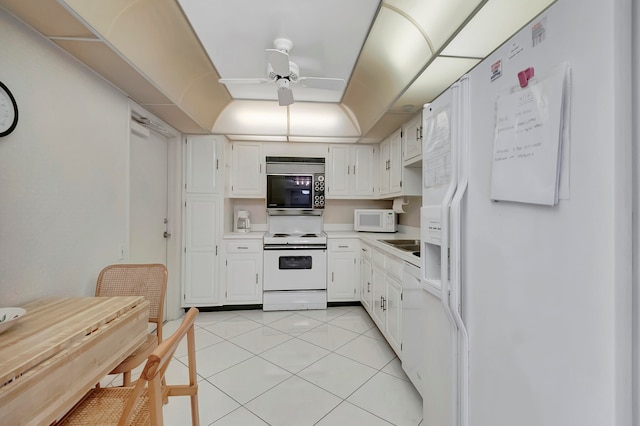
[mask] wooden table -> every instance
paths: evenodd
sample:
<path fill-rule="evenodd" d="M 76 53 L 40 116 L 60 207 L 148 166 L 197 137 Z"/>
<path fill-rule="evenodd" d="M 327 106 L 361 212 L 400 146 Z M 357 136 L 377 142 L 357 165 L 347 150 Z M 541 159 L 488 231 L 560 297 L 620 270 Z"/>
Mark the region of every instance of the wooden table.
<path fill-rule="evenodd" d="M 24 306 L 27 312 L 15 325 L 0 335 L 0 423 L 8 425 L 48 425 L 71 408 L 89 390 L 145 340 L 147 329 L 149 304 L 140 296 L 127 297 L 99 297 L 43 299 Z"/>

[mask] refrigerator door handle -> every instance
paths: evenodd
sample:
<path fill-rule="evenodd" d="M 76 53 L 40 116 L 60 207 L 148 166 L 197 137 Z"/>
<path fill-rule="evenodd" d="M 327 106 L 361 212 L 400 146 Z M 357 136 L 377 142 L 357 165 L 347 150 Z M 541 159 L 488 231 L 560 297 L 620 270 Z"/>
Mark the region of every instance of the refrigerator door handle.
<path fill-rule="evenodd" d="M 459 424 L 463 426 L 468 425 L 468 376 L 469 336 L 461 315 L 461 297 L 462 279 L 461 275 L 462 261 L 461 249 L 462 239 L 462 202 L 468 186 L 468 152 L 469 146 L 468 121 L 467 113 L 469 109 L 468 104 L 469 99 L 468 78 L 464 77 L 459 81 L 460 89 L 458 100 L 458 113 L 459 117 L 458 124 L 457 175 L 457 188 L 452 200 L 450 211 L 451 231 L 450 237 L 451 269 L 449 307 L 458 331 L 458 381 L 460 388 L 458 392 L 459 398 L 458 414 Z"/>

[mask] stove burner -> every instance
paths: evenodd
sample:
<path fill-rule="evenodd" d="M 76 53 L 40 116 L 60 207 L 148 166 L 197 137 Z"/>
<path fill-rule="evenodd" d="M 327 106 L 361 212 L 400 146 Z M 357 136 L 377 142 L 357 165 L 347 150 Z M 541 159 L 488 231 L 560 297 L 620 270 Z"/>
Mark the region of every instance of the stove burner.
<path fill-rule="evenodd" d="M 300 236 L 302 237 L 315 237 L 319 236 L 317 234 L 309 233 L 308 234 L 304 234 Z"/>
<path fill-rule="evenodd" d="M 280 233 L 273 234 L 273 237 L 279 237 L 279 238 L 283 237 L 287 237 L 290 235 L 288 234 L 281 233 Z"/>

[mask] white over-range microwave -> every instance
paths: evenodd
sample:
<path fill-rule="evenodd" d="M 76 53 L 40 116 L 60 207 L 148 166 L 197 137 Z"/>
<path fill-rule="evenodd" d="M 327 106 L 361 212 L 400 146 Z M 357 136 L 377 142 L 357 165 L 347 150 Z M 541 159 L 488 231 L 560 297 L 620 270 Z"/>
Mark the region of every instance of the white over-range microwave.
<path fill-rule="evenodd" d="M 397 220 L 395 210 L 387 209 L 354 209 L 354 231 L 377 232 L 397 232 Z"/>

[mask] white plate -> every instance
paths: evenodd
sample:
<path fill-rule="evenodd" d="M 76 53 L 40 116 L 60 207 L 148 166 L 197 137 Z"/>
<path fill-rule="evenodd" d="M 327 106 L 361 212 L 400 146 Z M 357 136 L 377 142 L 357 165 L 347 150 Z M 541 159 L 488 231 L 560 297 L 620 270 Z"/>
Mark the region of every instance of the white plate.
<path fill-rule="evenodd" d="M 6 308 L 0 308 L 0 320 L 5 319 L 2 321 L 0 321 L 0 333 L 5 331 L 16 323 L 19 318 L 26 313 L 25 309 L 17 307 L 8 307 Z"/>

